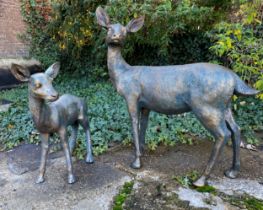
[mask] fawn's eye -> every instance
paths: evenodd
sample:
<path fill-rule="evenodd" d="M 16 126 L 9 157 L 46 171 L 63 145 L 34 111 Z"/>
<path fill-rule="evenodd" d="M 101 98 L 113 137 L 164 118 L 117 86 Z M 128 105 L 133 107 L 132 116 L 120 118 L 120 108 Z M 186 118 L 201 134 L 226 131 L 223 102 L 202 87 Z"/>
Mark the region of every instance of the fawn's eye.
<path fill-rule="evenodd" d="M 108 28 L 108 33 L 110 33 L 114 30 L 112 28 Z"/>
<path fill-rule="evenodd" d="M 35 83 L 35 88 L 37 89 L 41 87 L 43 85 L 40 83 Z"/>

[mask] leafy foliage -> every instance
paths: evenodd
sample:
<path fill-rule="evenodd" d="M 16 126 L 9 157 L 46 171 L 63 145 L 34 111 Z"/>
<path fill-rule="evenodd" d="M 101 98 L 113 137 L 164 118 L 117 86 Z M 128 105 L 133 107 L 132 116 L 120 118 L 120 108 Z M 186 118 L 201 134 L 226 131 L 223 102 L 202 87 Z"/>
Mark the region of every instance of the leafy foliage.
<path fill-rule="evenodd" d="M 199 178 L 199 174 L 198 172 L 194 170 L 195 171 L 192 171 L 186 174 L 187 175 L 179 176 L 174 176 L 173 179 L 179 183 L 181 185 L 185 187 L 189 187 L 192 186 L 192 183 L 197 180 L 198 176 Z"/>
<path fill-rule="evenodd" d="M 122 210 L 123 208 L 122 206 L 125 201 L 127 198 L 131 193 L 133 188 L 134 182 L 132 181 L 130 182 L 125 182 L 124 186 L 122 188 L 117 196 L 115 196 L 113 204 L 113 210 Z"/>
<path fill-rule="evenodd" d="M 219 195 L 223 201 L 230 203 L 232 205 L 237 207 L 241 209 L 244 208 L 250 210 L 263 210 L 263 201 L 261 200 L 259 200 L 246 194 L 239 196 L 241 195 L 235 196 L 231 196 L 221 193 L 219 193 Z"/>
<path fill-rule="evenodd" d="M 111 18 L 112 23 L 119 22 L 125 26 L 132 18 L 144 15 L 145 17 L 145 23 L 143 28 L 136 33 L 129 35 L 123 51 L 124 57 L 133 65 L 143 64 L 147 65 L 176 64 L 188 63 L 202 61 L 208 61 L 208 49 L 210 45 L 210 41 L 204 34 L 205 31 L 212 28 L 213 24 L 220 20 L 222 15 L 226 12 L 221 10 L 215 11 L 213 6 L 205 6 L 193 1 L 185 0 L 176 2 L 169 0 L 156 1 L 154 0 L 149 0 L 145 1 L 109 1 L 106 7 L 106 9 Z M 106 36 L 103 30 L 99 35 L 102 39 Z"/>
<path fill-rule="evenodd" d="M 250 2 L 245 4 L 241 7 L 242 15 L 241 23 L 231 23 L 223 22 L 218 25 L 217 26 L 214 31 L 210 32 L 210 34 L 215 44 L 209 49 L 219 57 L 219 61 L 225 65 L 230 67 L 242 77 L 242 79 L 254 85 L 258 90 L 263 90 L 263 45 L 263 41 L 262 37 L 263 33 L 262 20 L 263 16 L 262 13 L 263 3 L 257 0 L 252 3 Z M 263 99 L 263 94 L 261 94 L 259 98 Z"/>
<path fill-rule="evenodd" d="M 263 79 L 262 16 L 260 12 L 263 4 L 257 0 L 252 4 L 245 0 L 240 2 L 240 8 L 232 3 L 237 1 L 219 0 L 188 0 L 174 1 L 170 0 L 122 1 L 101 1 L 39 0 L 21 0 L 23 17 L 28 24 L 28 31 L 22 38 L 30 43 L 31 55 L 37 58 L 46 66 L 58 59 L 62 62 L 62 69 L 70 72 L 70 76 L 63 75 L 58 82 L 58 88 L 62 94 L 68 92 L 83 97 L 87 97 L 92 135 L 95 148 L 95 154 L 99 154 L 106 150 L 109 142 L 116 141 L 131 142 L 130 125 L 125 103 L 121 97 L 114 92 L 112 85 L 100 79 L 106 77 L 106 46 L 104 42 L 106 30 L 100 28 L 95 20 L 95 10 L 97 6 L 103 5 L 111 17 L 112 22 L 119 22 L 125 25 L 132 19 L 141 15 L 145 15 L 145 26 L 137 33 L 130 35 L 123 53 L 127 61 L 132 64 L 156 65 L 163 64 L 180 64 L 211 60 L 210 48 L 214 60 L 232 68 L 248 82 L 255 85 L 259 89 L 263 90 Z M 194 136 L 211 137 L 207 132 L 191 114 L 185 114 L 174 117 L 153 113 L 150 117 L 146 138 L 149 148 L 153 150 L 160 144 L 174 145 L 176 141 L 191 144 Z M 22 141 L 38 143 L 38 136 L 34 130 L 27 106 L 26 94 L 26 88 L 1 92 L 4 98 L 13 100 L 14 104 L 7 113 L 0 113 L 1 120 L 0 129 L 0 140 L 4 145 L 5 149 L 11 148 Z M 235 99 L 233 105 L 236 119 L 249 143 L 258 142 L 253 130 L 262 130 L 263 118 L 262 103 L 258 100 L 253 98 Z M 79 139 L 75 154 L 79 158 L 83 158 L 86 151 L 83 132 L 80 132 Z M 218 24 L 226 15 L 231 10 L 231 23 L 226 21 Z M 84 74 L 97 83 L 81 78 Z"/>
<path fill-rule="evenodd" d="M 56 81 L 56 88 L 60 94 L 69 93 L 85 98 L 87 102 L 91 133 L 94 147 L 94 153 L 97 155 L 107 150 L 109 143 L 113 141 L 118 142 L 131 142 L 131 128 L 130 121 L 124 99 L 116 93 L 112 84 L 104 81 L 95 83 L 79 77 L 73 77 L 69 75 L 61 75 Z M 21 86 L 23 87 L 0 92 L 0 95 L 4 98 L 14 102 L 8 112 L 0 113 L 1 122 L 0 123 L 0 144 L 4 145 L 4 149 L 9 149 L 23 142 L 32 143 L 38 143 L 39 139 L 33 124 L 28 107 L 27 92 L 26 86 Z M 170 145 L 174 145 L 178 142 L 189 144 L 193 142 L 195 137 L 211 137 L 195 117 L 190 113 L 173 116 L 168 116 L 155 113 L 151 113 L 149 121 L 149 125 L 146 134 L 146 142 L 149 148 L 153 150 L 160 144 Z M 254 130 L 263 130 L 263 112 L 260 101 L 253 98 L 241 98 L 234 101 L 234 105 L 233 110 L 238 123 L 241 127 L 243 133 L 251 144 L 257 141 Z M 81 129 L 79 133 L 77 146 L 74 154 L 80 159 L 84 158 L 86 151 L 84 133 Z"/>
<path fill-rule="evenodd" d="M 229 2 L 225 0 L 220 0 L 221 4 L 213 5 L 214 0 L 210 0 L 205 3 L 203 1 L 191 0 L 184 0 L 176 2 L 171 0 L 166 0 L 158 1 L 154 0 L 140 1 L 107 1 L 103 0 L 97 1 L 72 1 L 68 0 L 64 1 L 58 0 L 47 1 L 29 0 L 22 0 L 22 13 L 26 22 L 28 23 L 28 30 L 24 37 L 30 44 L 31 48 L 31 54 L 42 62 L 46 66 L 50 64 L 56 60 L 60 60 L 63 65 L 65 70 L 71 71 L 77 71 L 81 73 L 97 79 L 108 75 L 105 71 L 106 59 L 105 30 L 101 30 L 95 19 L 95 10 L 97 6 L 104 5 L 111 18 L 113 23 L 119 22 L 125 25 L 132 19 L 140 15 L 144 15 L 146 20 L 143 29 L 129 37 L 123 53 L 126 59 L 132 64 L 163 64 L 172 63 L 176 64 L 208 60 L 208 54 L 209 40 L 205 37 L 204 32 L 208 30 L 226 14 Z M 197 34 L 197 38 L 192 39 Z M 184 54 L 181 58 L 180 54 Z"/>
<path fill-rule="evenodd" d="M 61 59 L 56 43 L 52 40 L 50 36 L 47 32 L 47 26 L 51 20 L 50 12 L 51 14 L 50 0 L 21 0 L 21 10 L 22 16 L 28 27 L 26 33 L 21 35 L 21 38 L 30 45 L 30 55 L 38 59 L 43 63 L 44 67 L 48 65 L 53 61 Z"/>

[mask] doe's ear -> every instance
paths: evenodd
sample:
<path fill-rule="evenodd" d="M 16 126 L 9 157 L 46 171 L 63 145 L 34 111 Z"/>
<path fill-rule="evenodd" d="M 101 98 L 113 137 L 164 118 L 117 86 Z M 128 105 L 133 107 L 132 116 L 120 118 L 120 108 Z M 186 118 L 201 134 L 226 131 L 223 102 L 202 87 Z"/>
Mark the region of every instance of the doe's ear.
<path fill-rule="evenodd" d="M 29 70 L 22 66 L 17 64 L 12 63 L 11 66 L 11 72 L 15 77 L 18 80 L 24 82 L 28 81 L 30 77 L 30 73 Z"/>
<path fill-rule="evenodd" d="M 108 15 L 105 10 L 101 7 L 99 6 L 96 10 L 96 16 L 98 24 L 104 27 L 108 27 L 108 26 L 110 23 L 110 19 Z"/>
<path fill-rule="evenodd" d="M 49 76 L 52 80 L 55 79 L 59 72 L 60 66 L 60 64 L 61 63 L 57 62 L 53 64 L 45 71 L 45 74 Z"/>
<path fill-rule="evenodd" d="M 128 32 L 136 32 L 143 26 L 144 22 L 144 16 L 141 16 L 141 17 L 133 19 L 127 24 L 126 28 Z"/>

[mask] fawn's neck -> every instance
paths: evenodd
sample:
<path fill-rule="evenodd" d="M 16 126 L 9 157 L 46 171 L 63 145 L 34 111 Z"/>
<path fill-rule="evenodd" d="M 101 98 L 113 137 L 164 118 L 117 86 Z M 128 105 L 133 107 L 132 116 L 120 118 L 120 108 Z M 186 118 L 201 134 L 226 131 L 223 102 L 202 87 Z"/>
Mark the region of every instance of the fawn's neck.
<path fill-rule="evenodd" d="M 120 74 L 128 70 L 130 66 L 126 62 L 123 58 L 121 54 L 121 47 L 119 46 L 110 46 L 109 44 L 108 48 L 107 63 L 110 77 L 113 81 L 114 83 L 117 79 L 118 80 Z"/>
<path fill-rule="evenodd" d="M 33 119 L 33 120 L 36 125 L 36 127 L 39 127 L 44 121 L 48 119 L 49 114 L 50 110 L 48 106 L 49 105 L 46 105 L 44 100 L 39 98 L 37 98 L 31 93 L 29 93 L 29 108 L 31 112 Z"/>

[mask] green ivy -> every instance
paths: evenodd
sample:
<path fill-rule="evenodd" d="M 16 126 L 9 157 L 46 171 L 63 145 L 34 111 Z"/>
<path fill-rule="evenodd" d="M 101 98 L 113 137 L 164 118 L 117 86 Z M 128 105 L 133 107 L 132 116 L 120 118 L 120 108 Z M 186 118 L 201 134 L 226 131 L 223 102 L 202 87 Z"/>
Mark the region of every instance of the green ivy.
<path fill-rule="evenodd" d="M 125 101 L 121 96 L 117 94 L 111 83 L 103 81 L 95 83 L 83 78 L 66 75 L 61 75 L 55 82 L 55 87 L 60 94 L 69 93 L 85 98 L 88 106 L 91 134 L 94 147 L 94 153 L 97 155 L 107 150 L 108 146 L 110 142 L 122 142 L 126 143 L 131 142 L 131 127 Z M 27 90 L 27 86 L 22 87 L 0 92 L 0 95 L 4 98 L 14 102 L 10 109 L 6 112 L 0 113 L 0 145 L 2 145 L 2 149 L 10 149 L 23 142 L 30 143 L 38 143 L 39 139 L 33 124 L 28 107 Z M 212 138 L 209 134 L 191 113 L 173 116 L 164 115 L 152 112 L 150 116 L 148 128 L 146 134 L 146 142 L 149 148 L 153 150 L 160 144 L 169 145 L 174 145 L 178 142 L 192 144 L 195 138 Z M 254 98 L 240 98 L 235 100 L 233 108 L 236 119 L 248 141 L 252 143 L 259 141 L 254 133 L 254 130 L 263 130 L 263 111 L 261 108 L 261 101 Z M 84 158 L 86 150 L 84 133 L 82 129 L 79 133 L 77 146 L 74 154 L 80 159 Z"/>

